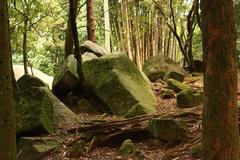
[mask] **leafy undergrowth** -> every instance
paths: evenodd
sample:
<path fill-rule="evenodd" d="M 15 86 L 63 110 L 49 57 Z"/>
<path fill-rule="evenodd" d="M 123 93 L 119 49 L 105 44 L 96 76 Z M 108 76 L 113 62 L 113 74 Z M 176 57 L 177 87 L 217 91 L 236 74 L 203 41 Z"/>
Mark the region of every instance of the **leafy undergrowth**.
<path fill-rule="evenodd" d="M 69 151 L 72 144 L 77 141 L 82 134 L 76 129 L 72 129 L 71 133 L 62 131 L 53 136 L 58 136 L 62 143 L 60 147 L 46 154 L 42 159 L 45 160 L 66 160 L 70 159 L 85 160 L 122 160 L 126 159 L 133 160 L 137 159 L 156 160 L 195 160 L 199 158 L 193 157 L 191 149 L 200 141 L 202 104 L 193 108 L 187 109 L 181 109 L 176 107 L 176 98 L 168 99 L 162 99 L 159 95 L 163 86 L 159 83 L 154 83 L 152 87 L 157 98 L 157 115 L 164 115 L 167 117 L 174 117 L 181 116 L 181 118 L 187 121 L 189 131 L 186 137 L 182 141 L 178 142 L 163 142 L 152 138 L 148 136 L 136 135 L 132 139 L 135 145 L 140 151 L 133 156 L 127 157 L 123 157 L 118 154 L 118 151 L 121 144 L 117 141 L 118 139 L 113 140 L 111 144 L 109 143 L 103 144 L 95 143 L 96 145 L 91 145 L 96 141 L 90 140 L 91 149 L 88 149 L 86 154 L 75 155 L 71 155 Z M 113 127 L 116 123 L 120 126 L 119 122 L 125 121 L 115 116 L 103 115 L 95 115 L 83 113 L 79 113 L 79 115 L 84 122 L 93 122 L 104 123 L 113 122 Z M 202 90 L 202 76 L 196 77 L 186 78 L 185 82 L 192 87 L 198 90 Z M 147 118 L 136 124 L 144 126 L 148 122 Z M 126 123 L 123 127 L 127 127 Z M 185 114 L 190 113 L 192 114 Z"/>

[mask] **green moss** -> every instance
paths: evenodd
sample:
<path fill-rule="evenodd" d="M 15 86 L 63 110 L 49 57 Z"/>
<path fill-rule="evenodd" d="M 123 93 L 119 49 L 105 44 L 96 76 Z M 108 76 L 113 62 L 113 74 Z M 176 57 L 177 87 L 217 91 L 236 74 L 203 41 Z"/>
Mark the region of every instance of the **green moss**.
<path fill-rule="evenodd" d="M 184 80 L 184 75 L 178 72 L 174 71 L 170 71 L 166 73 L 163 79 L 164 81 L 168 81 L 169 79 L 173 79 L 178 81 L 181 82 Z"/>
<path fill-rule="evenodd" d="M 135 154 L 137 150 L 136 149 L 134 145 L 134 144 L 131 139 L 128 139 L 124 141 L 121 146 L 119 150 L 119 153 L 120 155 L 125 157 Z"/>
<path fill-rule="evenodd" d="M 20 90 L 24 90 L 32 87 L 48 87 L 48 85 L 46 84 L 40 79 L 31 75 L 27 74 L 24 75 L 20 78 L 18 79 L 17 84 Z"/>
<path fill-rule="evenodd" d="M 167 82 L 168 88 L 172 89 L 176 92 L 181 92 L 179 91 L 188 90 L 192 88 L 187 85 L 178 81 L 173 79 L 169 79 Z"/>
<path fill-rule="evenodd" d="M 149 131 L 155 138 L 166 141 L 177 141 L 181 140 L 186 136 L 187 130 L 187 126 L 186 122 L 185 122 L 181 120 L 163 119 L 158 118 L 154 118 L 149 121 L 149 128 L 148 126 Z"/>
<path fill-rule="evenodd" d="M 150 80 L 150 81 L 154 82 L 159 79 L 163 79 L 164 75 L 169 71 L 175 71 L 179 73 L 185 74 L 185 70 L 174 61 L 166 56 L 162 55 L 159 54 L 159 55 L 151 57 L 145 62 L 143 67 L 143 71 Z"/>
<path fill-rule="evenodd" d="M 50 137 L 21 137 L 19 141 L 17 146 L 18 150 L 18 159 L 21 160 L 32 160 L 39 159 L 43 154 L 48 152 L 56 148 L 60 145 L 60 142 Z"/>
<path fill-rule="evenodd" d="M 184 90 L 177 94 L 176 99 L 177 97 L 177 107 L 181 108 L 185 108 L 192 107 L 199 105 L 203 103 L 203 98 L 204 98 L 202 93 L 197 92 L 193 90 Z"/>
<path fill-rule="evenodd" d="M 147 113 L 152 113 L 156 112 L 154 105 L 155 105 L 156 99 L 153 93 L 149 84 L 139 71 L 131 60 L 126 55 L 120 54 L 111 54 L 113 55 L 108 55 L 98 58 L 93 59 L 87 62 L 83 65 L 85 77 L 88 82 L 92 87 L 95 93 L 106 105 L 106 109 L 109 110 L 109 109 L 115 114 L 124 116 L 134 105 L 140 103 L 146 112 Z"/>

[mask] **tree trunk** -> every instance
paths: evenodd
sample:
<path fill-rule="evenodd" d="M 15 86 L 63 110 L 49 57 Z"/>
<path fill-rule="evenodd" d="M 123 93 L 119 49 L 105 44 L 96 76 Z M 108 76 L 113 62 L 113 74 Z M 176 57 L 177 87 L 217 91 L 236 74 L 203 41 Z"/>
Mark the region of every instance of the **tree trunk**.
<path fill-rule="evenodd" d="M 202 0 L 201 5 L 202 9 L 203 33 L 204 65 L 204 87 L 205 97 L 203 117 L 203 125 L 202 142 L 203 146 L 202 155 L 203 160 L 239 160 L 239 133 L 237 113 L 237 84 L 236 51 L 235 53 L 236 45 L 236 38 L 233 19 L 233 0 Z"/>
<path fill-rule="evenodd" d="M 24 70 L 25 74 L 28 74 L 27 63 L 28 63 L 27 56 L 27 34 L 28 30 L 27 32 L 28 21 L 25 17 L 24 19 L 24 23 L 23 36 L 23 45 L 22 43 L 23 47 L 22 45 L 23 53 L 23 58 Z"/>
<path fill-rule="evenodd" d="M 105 36 L 105 48 L 110 52 L 111 52 L 110 43 L 110 37 L 111 31 L 110 26 L 109 11 L 109 3 L 108 5 L 109 1 L 108 0 L 104 0 L 104 20 Z"/>
<path fill-rule="evenodd" d="M 69 14 L 67 26 L 67 28 L 65 40 L 65 55 L 64 55 L 66 59 L 69 55 L 73 54 L 74 45 L 73 40 L 71 28 L 71 24 L 70 13 Z M 77 5 L 73 8 L 75 8 L 74 13 L 74 17 L 76 20 L 77 12 L 78 4 L 78 0 L 75 0 L 75 5 Z"/>
<path fill-rule="evenodd" d="M 86 1 L 87 3 L 87 28 L 88 40 L 93 41 L 91 42 L 96 42 L 95 31 L 94 15 L 94 8 L 93 10 L 94 4 L 94 0 L 88 0 Z"/>
<path fill-rule="evenodd" d="M 7 1 L 5 0 L 1 0 L 0 3 L 0 36 L 1 34 L 0 43 L 0 85 L 0 120 L 0 159 L 3 160 L 16 160 L 16 147 L 15 118 L 13 106 L 13 99 L 12 101 L 13 93 L 12 83 L 11 68 L 11 63 L 10 44 L 9 27 L 8 23 L 7 6 Z"/>

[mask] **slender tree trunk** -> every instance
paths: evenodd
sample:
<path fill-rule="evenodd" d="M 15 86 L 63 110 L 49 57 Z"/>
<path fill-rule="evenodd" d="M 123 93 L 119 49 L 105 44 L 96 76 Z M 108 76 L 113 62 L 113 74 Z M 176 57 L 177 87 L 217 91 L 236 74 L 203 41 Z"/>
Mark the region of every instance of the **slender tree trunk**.
<path fill-rule="evenodd" d="M 16 152 L 15 119 L 14 111 L 13 106 L 13 98 L 12 100 L 13 95 L 11 67 L 11 62 L 10 43 L 8 19 L 7 10 L 7 0 L 1 0 L 0 3 L 0 36 L 1 34 L 0 43 L 0 85 L 0 139 L 0 159 L 3 160 L 16 160 Z"/>
<path fill-rule="evenodd" d="M 27 63 L 28 65 L 27 54 L 27 31 L 28 33 L 27 29 L 28 25 L 28 21 L 25 17 L 24 22 L 23 37 L 23 45 L 22 43 L 23 47 L 22 45 L 23 51 L 23 58 L 24 70 L 25 74 L 28 74 Z"/>
<path fill-rule="evenodd" d="M 67 28 L 65 40 L 65 53 L 64 55 L 66 59 L 69 55 L 74 54 L 73 52 L 74 46 L 72 33 L 71 28 L 71 18 L 69 13 L 69 15 L 67 24 Z M 77 6 L 74 6 L 75 10 L 74 11 L 74 17 L 76 20 L 78 5 L 78 1 L 80 0 L 75 0 L 75 5 Z"/>
<path fill-rule="evenodd" d="M 239 160 L 239 133 L 237 113 L 237 84 L 236 51 L 235 53 L 236 45 L 236 38 L 233 19 L 233 0 L 202 0 L 201 5 L 202 9 L 203 33 L 204 64 L 205 64 L 204 81 L 204 87 L 205 97 L 203 117 L 203 125 L 202 142 L 203 146 L 202 155 L 202 160 Z"/>
<path fill-rule="evenodd" d="M 111 51 L 110 44 L 110 38 L 111 30 L 110 26 L 109 11 L 109 3 L 108 5 L 109 1 L 108 0 L 104 0 L 104 20 L 105 36 L 105 47 L 109 52 Z"/>
<path fill-rule="evenodd" d="M 88 40 L 93 41 L 91 42 L 96 42 L 95 29 L 94 14 L 94 0 L 89 0 L 85 1 L 87 2 L 87 28 Z"/>

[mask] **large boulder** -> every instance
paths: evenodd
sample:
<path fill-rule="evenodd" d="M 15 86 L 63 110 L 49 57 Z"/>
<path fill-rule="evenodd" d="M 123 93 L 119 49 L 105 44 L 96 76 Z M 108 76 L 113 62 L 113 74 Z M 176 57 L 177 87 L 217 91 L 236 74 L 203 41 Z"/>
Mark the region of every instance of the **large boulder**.
<path fill-rule="evenodd" d="M 144 63 L 143 67 L 143 71 L 150 80 L 150 81 L 154 82 L 158 80 L 159 79 L 163 79 L 165 74 L 170 71 L 174 71 L 182 74 L 185 75 L 186 73 L 184 69 L 174 61 L 166 56 L 162 55 L 158 55 L 156 56 L 151 57 Z"/>
<path fill-rule="evenodd" d="M 66 127 L 79 124 L 81 122 L 76 115 L 71 111 L 60 101 L 54 96 L 48 88 L 42 87 L 33 87 L 26 90 L 22 91 L 18 93 L 14 96 L 15 103 L 16 117 L 16 130 L 17 134 L 27 134 L 25 135 L 33 134 L 39 134 L 45 132 L 52 133 L 55 128 Z"/>
<path fill-rule="evenodd" d="M 91 41 L 88 40 L 86 41 L 82 44 L 80 45 L 80 49 L 81 53 L 83 53 L 88 52 L 93 53 L 97 56 L 100 57 L 107 54 L 110 54 L 104 47 L 100 46 L 97 44 Z"/>
<path fill-rule="evenodd" d="M 17 84 L 20 90 L 23 90 L 28 89 L 32 87 L 47 87 L 49 86 L 40 79 L 34 76 L 29 74 L 26 74 L 22 76 L 22 77 L 17 80 Z"/>
<path fill-rule="evenodd" d="M 188 130 L 187 127 L 187 125 L 185 121 L 180 120 L 166 119 L 154 118 L 149 121 L 149 125 L 148 128 L 153 137 L 160 140 L 169 141 L 179 141 L 183 139 L 186 135 Z"/>
<path fill-rule="evenodd" d="M 28 73 L 31 74 L 33 73 L 33 77 L 34 76 L 40 79 L 49 86 L 51 87 L 52 85 L 53 79 L 54 78 L 50 76 L 37 69 L 28 67 Z M 13 65 L 13 68 L 16 80 L 17 80 L 25 74 L 24 71 L 24 66 L 22 65 Z"/>
<path fill-rule="evenodd" d="M 55 76 L 54 77 L 52 88 L 53 93 L 58 96 L 62 96 L 66 95 L 72 91 L 78 86 L 79 82 L 78 79 L 79 81 L 77 70 L 77 62 L 74 56 L 75 55 L 69 55 L 66 59 L 63 64 L 58 70 Z M 97 57 L 97 56 L 92 53 L 87 52 L 82 55 L 82 62 L 84 63 L 87 61 Z"/>
<path fill-rule="evenodd" d="M 128 117 L 132 117 L 138 115 L 151 113 L 155 113 L 156 111 L 155 107 L 156 99 L 153 93 L 149 84 L 135 65 L 125 54 L 112 54 L 110 55 L 106 55 L 99 58 L 95 58 L 91 60 L 84 63 L 83 68 L 86 80 L 92 88 L 94 92 L 101 100 L 105 104 L 106 110 L 110 110 L 114 114 Z"/>
<path fill-rule="evenodd" d="M 178 93 L 176 97 L 177 101 L 177 107 L 182 108 L 186 108 L 193 107 L 199 105 L 203 103 L 203 100 L 204 98 L 202 93 L 195 91 L 191 89 L 187 89 L 189 90 L 184 90 Z"/>
<path fill-rule="evenodd" d="M 41 159 L 42 156 L 47 153 L 55 149 L 61 145 L 59 141 L 50 137 L 21 137 L 17 145 L 18 155 L 18 160 L 34 160 Z"/>

